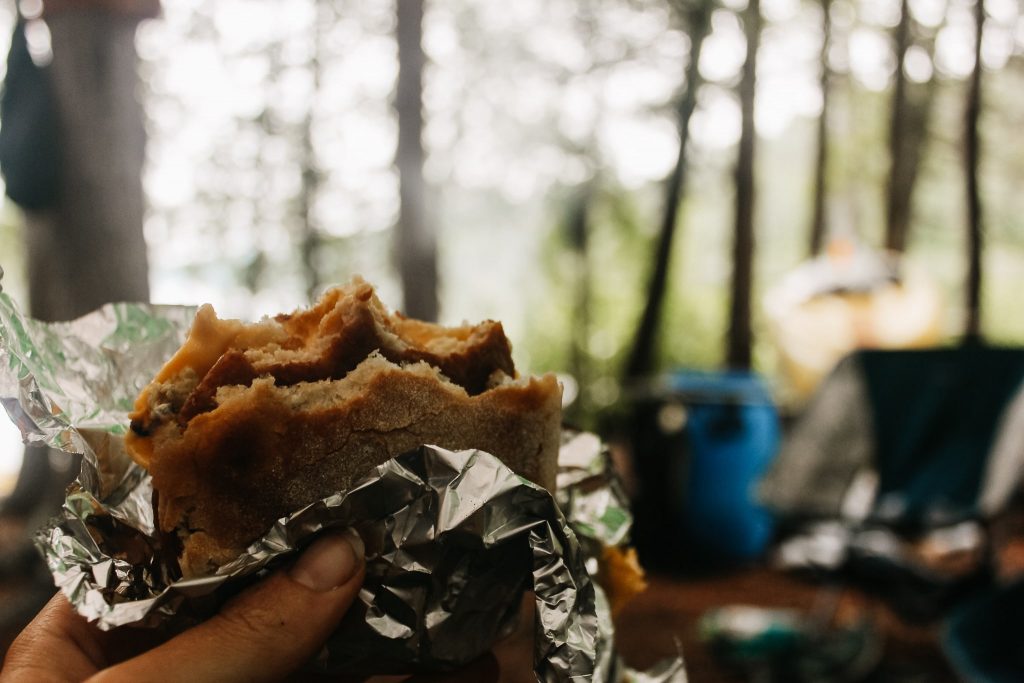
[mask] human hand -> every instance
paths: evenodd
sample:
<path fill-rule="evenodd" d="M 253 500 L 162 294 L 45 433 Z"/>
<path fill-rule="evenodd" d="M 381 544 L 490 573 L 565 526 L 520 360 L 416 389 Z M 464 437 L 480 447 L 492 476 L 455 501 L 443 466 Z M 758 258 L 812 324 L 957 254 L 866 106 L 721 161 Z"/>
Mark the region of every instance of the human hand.
<path fill-rule="evenodd" d="M 63 594 L 58 593 L 12 643 L 0 674 L 0 683 L 58 683 L 87 680 L 96 683 L 115 681 L 205 683 L 278 681 L 299 669 L 317 654 L 359 592 L 364 576 L 363 544 L 356 534 L 330 534 L 315 541 L 290 568 L 276 572 L 231 600 L 211 619 L 149 650 L 146 634 L 101 631 L 76 613 Z"/>

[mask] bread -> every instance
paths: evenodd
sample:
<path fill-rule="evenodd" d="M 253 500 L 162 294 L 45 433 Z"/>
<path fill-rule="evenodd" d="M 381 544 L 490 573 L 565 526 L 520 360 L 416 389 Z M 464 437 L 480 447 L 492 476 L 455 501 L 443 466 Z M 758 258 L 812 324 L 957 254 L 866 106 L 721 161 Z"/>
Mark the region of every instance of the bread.
<path fill-rule="evenodd" d="M 384 308 L 368 284 L 357 278 L 346 286 L 329 290 L 313 308 L 249 325 L 218 319 L 210 306 L 201 307 L 187 341 L 137 399 L 126 444 L 131 457 L 152 473 L 159 528 L 180 545 L 179 563 L 184 577 L 204 576 L 234 558 L 281 517 L 352 484 L 378 464 L 424 443 L 455 449 L 478 448 L 497 456 L 517 474 L 554 490 L 560 423 L 560 387 L 553 376 L 516 378 L 509 344 L 499 322 L 449 328 L 407 319 Z"/>

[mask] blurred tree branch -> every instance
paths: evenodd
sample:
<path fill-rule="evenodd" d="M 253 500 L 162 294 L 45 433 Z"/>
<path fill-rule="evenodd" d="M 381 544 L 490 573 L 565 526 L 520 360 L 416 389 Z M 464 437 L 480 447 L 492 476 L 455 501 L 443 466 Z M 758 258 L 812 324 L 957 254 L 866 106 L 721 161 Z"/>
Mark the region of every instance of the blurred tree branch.
<path fill-rule="evenodd" d="M 399 68 L 394 105 L 398 118 L 398 139 L 395 163 L 399 176 L 400 209 L 394 245 L 403 294 L 404 312 L 409 316 L 427 320 L 436 320 L 438 313 L 437 237 L 426 199 L 427 190 L 423 170 L 425 156 L 422 138 L 424 124 L 422 98 L 425 57 L 422 44 L 422 28 L 425 0 L 396 0 L 396 34 Z"/>
<path fill-rule="evenodd" d="M 591 329 L 591 273 L 588 244 L 589 240 L 589 213 L 594 191 L 592 184 L 585 184 L 578 191 L 570 203 L 567 219 L 568 242 L 575 257 L 574 280 L 574 294 L 570 346 L 570 360 L 569 371 L 575 377 L 581 390 L 572 411 L 575 423 L 589 411 L 588 392 L 581 389 L 589 385 L 590 375 L 589 369 L 590 359 L 588 348 Z"/>
<path fill-rule="evenodd" d="M 820 75 L 819 84 L 822 101 L 822 107 L 818 122 L 816 155 L 813 180 L 814 188 L 809 246 L 809 255 L 813 257 L 822 250 L 826 228 L 826 204 L 827 192 L 826 175 L 828 164 L 828 130 L 829 96 L 831 73 L 829 62 L 829 53 L 831 45 L 831 0 L 820 0 L 822 16 L 822 40 L 820 56 Z"/>
<path fill-rule="evenodd" d="M 698 91 L 702 81 L 699 69 L 700 56 L 704 41 L 710 29 L 710 19 L 715 3 L 711 0 L 676 0 L 671 6 L 684 20 L 690 40 L 689 60 L 685 72 L 685 89 L 679 99 L 676 111 L 677 129 L 679 140 L 677 159 L 671 175 L 665 182 L 665 197 L 661 224 L 654 252 L 654 264 L 647 291 L 647 297 L 624 373 L 627 380 L 643 377 L 653 371 L 656 339 L 667 283 L 670 260 L 681 200 L 683 195 L 687 164 L 686 155 L 689 137 L 689 122 L 696 107 Z"/>
<path fill-rule="evenodd" d="M 887 191 L 885 249 L 901 253 L 906 251 L 912 217 L 912 201 L 924 146 L 928 136 L 928 125 L 937 86 L 934 76 L 916 88 L 908 82 L 906 67 L 907 52 L 914 45 L 914 35 L 923 33 L 923 29 L 913 20 L 908 0 L 901 0 L 900 19 L 895 29 L 893 38 L 896 60 L 889 131 L 889 142 L 891 163 Z M 924 37 L 929 59 L 934 55 L 934 32 Z"/>
<path fill-rule="evenodd" d="M 299 198 L 300 241 L 299 248 L 301 261 L 306 281 L 306 293 L 309 300 L 315 300 L 318 288 L 323 282 L 322 269 L 318 259 L 322 238 L 315 214 L 315 206 L 321 183 L 321 174 L 313 140 L 313 132 L 316 116 L 316 106 L 321 87 L 323 68 L 323 32 L 330 24 L 331 18 L 328 14 L 330 4 L 325 0 L 315 0 L 315 19 L 312 28 L 312 49 L 308 67 L 312 76 L 312 93 L 301 129 L 300 173 L 301 177 Z"/>
<path fill-rule="evenodd" d="M 759 0 L 750 0 L 742 16 L 746 38 L 746 54 L 739 86 L 741 114 L 741 130 L 735 176 L 736 188 L 732 286 L 726 361 L 728 368 L 750 369 L 752 352 L 751 304 L 753 280 L 753 261 L 755 245 L 754 230 L 754 209 L 756 193 L 754 181 L 754 160 L 756 137 L 754 113 L 756 86 L 757 53 L 759 48 L 762 23 Z"/>
<path fill-rule="evenodd" d="M 980 145 L 978 125 L 981 107 L 982 91 L 982 43 L 985 15 L 985 0 L 975 0 L 974 13 L 975 26 L 974 65 L 970 79 L 965 119 L 965 151 L 966 199 L 968 219 L 968 267 L 966 287 L 966 314 L 965 335 L 968 340 L 977 340 L 981 333 L 981 304 L 983 240 L 983 214 L 981 205 L 978 172 L 980 163 Z"/>

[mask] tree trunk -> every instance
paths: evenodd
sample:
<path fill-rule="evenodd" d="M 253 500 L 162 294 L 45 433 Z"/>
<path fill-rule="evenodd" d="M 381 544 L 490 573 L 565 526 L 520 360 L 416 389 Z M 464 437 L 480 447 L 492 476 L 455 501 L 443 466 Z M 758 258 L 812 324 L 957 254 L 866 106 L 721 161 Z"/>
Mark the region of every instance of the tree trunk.
<path fill-rule="evenodd" d="M 395 163 L 399 174 L 400 207 L 396 233 L 395 252 L 403 291 L 404 311 L 408 316 L 434 321 L 438 314 L 438 286 L 436 234 L 426 201 L 427 189 L 423 174 L 424 154 L 422 139 L 423 122 L 422 83 L 425 58 L 422 46 L 422 26 L 425 0 L 396 0 L 396 36 L 398 47 L 399 70 L 394 105 L 398 118 L 398 143 Z"/>
<path fill-rule="evenodd" d="M 809 247 L 809 255 L 813 257 L 820 253 L 823 247 L 826 225 L 826 198 L 827 194 L 826 177 L 828 162 L 828 127 L 829 95 L 831 74 L 828 62 L 828 56 L 831 44 L 831 22 L 830 18 L 831 0 L 821 0 L 822 22 L 822 44 L 820 56 L 820 87 L 822 99 L 822 110 L 818 121 L 817 142 L 817 152 L 814 169 L 814 190 Z"/>
<path fill-rule="evenodd" d="M 577 424 L 589 413 L 589 395 L 585 388 L 590 386 L 590 355 L 588 350 L 591 325 L 591 273 L 589 255 L 589 213 L 593 192 L 593 185 L 587 185 L 580 189 L 570 206 L 567 219 L 568 240 L 575 258 L 573 311 L 571 317 L 569 370 L 576 380 L 579 391 L 568 419 Z"/>
<path fill-rule="evenodd" d="M 901 0 L 900 18 L 894 34 L 894 47 L 896 58 L 895 78 L 892 99 L 889 140 L 891 162 L 888 186 L 885 245 L 888 250 L 900 252 L 905 251 L 910 217 L 912 190 L 916 177 L 916 165 L 913 152 L 915 134 L 912 129 L 907 83 L 904 67 L 906 53 L 909 46 L 911 18 L 908 0 Z"/>
<path fill-rule="evenodd" d="M 675 166 L 665 185 L 665 200 L 659 234 L 655 248 L 654 265 L 649 284 L 647 297 L 626 367 L 625 378 L 629 380 L 645 376 L 654 369 L 655 340 L 664 300 L 671 253 L 684 186 L 686 166 L 686 153 L 689 136 L 689 123 L 696 105 L 701 79 L 698 67 L 703 43 L 708 32 L 712 7 L 710 2 L 700 1 L 689 16 L 690 54 L 685 76 L 685 90 L 680 99 L 677 108 L 677 125 L 679 144 Z"/>
<path fill-rule="evenodd" d="M 981 104 L 982 71 L 981 50 L 985 12 L 984 0 L 975 0 L 975 62 L 970 81 L 965 120 L 965 164 L 968 229 L 968 267 L 966 287 L 966 314 L 965 335 L 968 340 L 977 340 L 981 333 L 981 308 L 983 235 L 982 228 L 983 219 L 978 174 L 980 159 L 980 145 L 978 126 Z"/>
<path fill-rule="evenodd" d="M 141 175 L 144 158 L 145 134 L 142 109 L 136 97 L 137 73 L 134 40 L 138 18 L 95 9 L 68 9 L 47 17 L 52 39 L 53 58 L 51 72 L 57 105 L 61 148 L 60 199 L 53 210 L 26 212 L 30 309 L 33 316 L 46 320 L 73 319 L 108 302 L 122 300 L 146 301 L 149 297 L 147 254 L 143 235 L 144 201 Z"/>
<path fill-rule="evenodd" d="M 736 206 L 733 257 L 733 270 L 726 364 L 731 368 L 746 369 L 751 368 L 752 352 L 751 306 L 753 275 L 754 236 L 753 225 L 755 197 L 754 176 L 755 131 L 754 110 L 756 87 L 756 68 L 761 28 L 759 0 L 748 0 L 744 21 L 747 46 L 739 90 L 742 121 L 735 177 L 736 183 Z"/>
<path fill-rule="evenodd" d="M 299 200 L 299 211 L 301 219 L 300 256 L 306 282 L 307 298 L 311 301 L 315 299 L 323 279 L 318 257 L 322 240 L 315 214 L 315 204 L 322 180 L 313 140 L 313 128 L 315 124 L 316 105 L 321 88 L 323 31 L 331 24 L 327 14 L 329 7 L 325 0 L 316 0 L 316 16 L 312 30 L 312 53 L 309 65 L 313 78 L 313 91 L 302 127 L 301 136 L 301 180 Z"/>
<path fill-rule="evenodd" d="M 933 77 L 924 85 L 908 83 L 904 70 L 905 56 L 910 45 L 912 28 L 919 32 L 924 31 L 914 23 L 906 0 L 902 0 L 901 18 L 894 35 L 894 47 L 897 59 L 889 135 L 891 163 L 887 190 L 885 247 L 900 254 L 908 248 L 912 217 L 912 198 L 927 137 L 929 122 L 937 88 L 937 80 Z M 930 31 L 922 40 L 930 55 L 934 56 L 935 31 Z"/>

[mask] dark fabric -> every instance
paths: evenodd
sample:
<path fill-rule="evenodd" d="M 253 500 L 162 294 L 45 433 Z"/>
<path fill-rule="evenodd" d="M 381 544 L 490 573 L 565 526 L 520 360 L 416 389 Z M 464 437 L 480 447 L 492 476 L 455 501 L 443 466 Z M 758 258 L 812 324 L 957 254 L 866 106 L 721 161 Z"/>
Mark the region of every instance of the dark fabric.
<path fill-rule="evenodd" d="M 25 35 L 25 22 L 19 19 L 15 28 L 8 57 L 7 69 L 0 101 L 0 170 L 6 183 L 6 194 L 23 208 L 37 210 L 55 206 L 59 193 L 60 152 L 56 101 L 48 69 L 36 65 L 30 56 Z"/>
<path fill-rule="evenodd" d="M 985 467 L 1005 409 L 1024 378 L 1024 350 L 973 346 L 947 349 L 900 351 L 867 351 L 859 354 L 867 385 L 874 426 L 875 462 L 879 475 L 878 515 L 895 523 L 927 527 L 956 516 L 973 516 Z"/>

